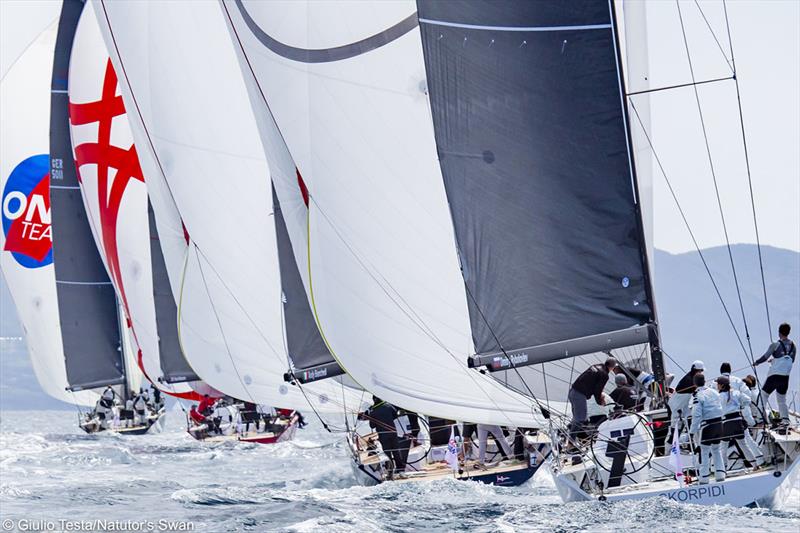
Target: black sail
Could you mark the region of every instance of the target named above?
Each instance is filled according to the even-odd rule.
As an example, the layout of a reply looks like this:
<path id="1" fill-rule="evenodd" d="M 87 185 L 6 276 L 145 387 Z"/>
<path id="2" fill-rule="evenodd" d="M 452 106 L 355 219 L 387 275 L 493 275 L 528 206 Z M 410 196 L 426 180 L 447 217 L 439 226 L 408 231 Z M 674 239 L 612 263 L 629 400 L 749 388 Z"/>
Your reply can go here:
<path id="1" fill-rule="evenodd" d="M 272 191 L 279 264 L 283 297 L 284 318 L 288 352 L 293 366 L 292 375 L 287 375 L 287 379 L 295 379 L 303 383 L 341 375 L 344 373 L 329 351 L 322 338 L 311 310 L 296 262 L 288 232 L 277 195 L 273 187 Z"/>
<path id="2" fill-rule="evenodd" d="M 160 366 L 163 374 L 161 380 L 168 383 L 177 383 L 200 380 L 183 354 L 179 341 L 177 325 L 177 308 L 171 288 L 156 226 L 154 213 L 148 201 L 148 219 L 150 235 L 150 244 L 155 312 L 159 343 Z"/>
<path id="3" fill-rule="evenodd" d="M 477 354 L 489 357 L 501 351 L 520 358 L 527 364 L 647 341 L 649 328 L 638 327 L 654 321 L 636 191 L 610 7 L 606 0 L 468 1 L 418 1 L 418 12 L 437 147 L 466 286 L 473 338 Z M 619 332 L 623 337 L 611 339 L 612 332 Z"/>
<path id="4" fill-rule="evenodd" d="M 64 0 L 61 12 L 56 42 L 51 91 L 50 147 L 51 179 L 50 194 L 53 240 L 53 253 L 62 339 L 66 363 L 67 379 L 72 390 L 77 390 L 124 383 L 125 379 L 121 348 L 117 300 L 94 240 L 81 195 L 70 141 L 67 88 L 69 62 L 75 30 L 84 5 L 81 0 Z"/>

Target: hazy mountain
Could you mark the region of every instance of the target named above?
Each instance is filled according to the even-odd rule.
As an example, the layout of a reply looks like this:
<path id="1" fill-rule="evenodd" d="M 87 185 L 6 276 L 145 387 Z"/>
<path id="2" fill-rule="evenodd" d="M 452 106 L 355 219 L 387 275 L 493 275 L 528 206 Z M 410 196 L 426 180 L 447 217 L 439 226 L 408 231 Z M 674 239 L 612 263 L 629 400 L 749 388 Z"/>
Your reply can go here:
<path id="1" fill-rule="evenodd" d="M 740 345 L 699 256 L 696 252 L 674 255 L 656 250 L 655 265 L 656 304 L 664 349 L 676 362 L 687 369 L 694 359 L 701 359 L 708 365 L 707 373 L 716 377 L 721 361 L 730 361 L 735 369 L 746 367 L 749 350 L 727 248 L 717 247 L 703 250 L 703 254 L 746 350 Z M 789 322 L 794 328 L 791 338 L 800 340 L 800 256 L 797 252 L 769 247 L 762 247 L 762 252 L 771 323 L 767 323 L 757 250 L 754 245 L 734 245 L 732 251 L 753 352 L 756 358 L 763 354 L 770 342 L 770 335 L 775 338 L 778 323 Z M 799 361 L 794 368 L 792 390 L 799 390 L 798 373 L 800 366 Z M 677 374 L 682 370 L 668 358 L 667 363 L 669 370 Z M 767 365 L 758 367 L 761 378 L 766 375 Z M 749 369 L 740 371 L 742 375 L 753 372 Z"/>
<path id="2" fill-rule="evenodd" d="M 695 359 L 703 359 L 709 367 L 708 373 L 715 375 L 720 363 L 725 360 L 731 361 L 735 369 L 747 367 L 747 361 L 697 253 L 671 254 L 657 250 L 655 257 L 656 302 L 664 349 L 675 362 L 667 360 L 668 370 L 678 375 Z M 800 340 L 800 253 L 763 246 L 764 270 L 772 323 L 767 325 L 756 246 L 750 245 L 737 245 L 732 248 L 754 354 L 758 357 L 765 349 L 779 322 L 787 321 L 795 327 L 794 338 Z M 42 392 L 34 376 L 23 342 L 8 337 L 20 337 L 22 333 L 14 311 L 13 303 L 3 281 L 0 287 L 0 334 L 5 340 L 0 341 L 0 409 L 45 409 L 73 407 L 51 399 Z M 722 247 L 702 251 L 749 355 L 727 250 Z M 797 372 L 800 368 L 799 362 L 795 367 L 792 389 L 798 390 Z M 765 375 L 767 367 L 760 367 L 761 376 Z M 739 374 L 746 374 L 750 370 L 742 370 Z"/>

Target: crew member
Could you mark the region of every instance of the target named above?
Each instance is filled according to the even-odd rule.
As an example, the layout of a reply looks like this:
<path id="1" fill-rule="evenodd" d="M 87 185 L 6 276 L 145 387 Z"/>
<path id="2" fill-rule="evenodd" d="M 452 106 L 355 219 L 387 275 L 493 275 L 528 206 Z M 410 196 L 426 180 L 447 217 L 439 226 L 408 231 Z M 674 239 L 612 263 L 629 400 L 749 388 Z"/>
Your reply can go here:
<path id="1" fill-rule="evenodd" d="M 751 414 L 752 414 L 757 425 L 759 420 L 764 421 L 764 416 L 757 405 L 760 394 L 757 385 L 757 381 L 754 375 L 747 375 L 743 380 L 743 382 L 747 387 L 751 401 Z"/>
<path id="2" fill-rule="evenodd" d="M 668 403 L 671 412 L 670 431 L 665 441 L 665 446 L 668 450 L 673 440 L 673 431 L 681 432 L 683 428 L 683 421 L 687 418 L 690 413 L 689 405 L 696 388 L 693 381 L 696 375 L 703 373 L 704 369 L 704 363 L 700 359 L 693 362 L 688 373 L 683 376 L 676 386 L 674 391 Z"/>
<path id="3" fill-rule="evenodd" d="M 728 378 L 731 390 L 738 391 L 741 395 L 747 397 L 742 400 L 747 406 L 743 411 L 743 421 L 746 425 L 744 432 L 744 439 L 747 447 L 751 450 L 755 450 L 760 452 L 760 449 L 747 428 L 755 426 L 755 420 L 752 412 L 757 411 L 757 407 L 752 403 L 756 400 L 748 384 L 743 380 L 731 374 L 731 364 L 728 362 L 723 362 L 720 367 L 720 375 Z M 755 378 L 753 377 L 753 383 L 755 386 Z"/>
<path id="4" fill-rule="evenodd" d="M 430 440 L 432 446 L 440 446 L 447 445 L 449 441 L 451 430 L 455 422 L 451 420 L 429 416 L 428 419 L 429 434 Z"/>
<path id="5" fill-rule="evenodd" d="M 128 427 L 135 425 L 134 416 L 134 403 L 132 398 L 128 398 L 125 402 L 125 407 L 124 411 L 120 414 L 120 418 L 125 421 L 125 426 Z"/>
<path id="6" fill-rule="evenodd" d="M 771 358 L 771 363 L 767 378 L 761 389 L 761 397 L 765 410 L 769 404 L 769 396 L 775 391 L 779 412 L 781 425 L 787 426 L 789 422 L 789 413 L 786 398 L 792 366 L 797 354 L 796 345 L 788 338 L 791 328 L 788 323 L 783 323 L 778 328 L 779 340 L 772 343 L 762 357 L 755 361 L 755 366 L 763 363 Z"/>
<path id="7" fill-rule="evenodd" d="M 136 414 L 137 420 L 141 425 L 145 425 L 147 421 L 147 405 L 146 396 L 141 392 L 135 396 L 133 404 L 134 411 Z"/>
<path id="8" fill-rule="evenodd" d="M 394 422 L 397 415 L 397 409 L 392 405 L 373 395 L 373 404 L 366 412 L 359 414 L 359 419 L 364 419 L 368 421 L 373 430 L 377 432 L 380 443 L 385 454 L 392 459 L 394 466 L 393 473 L 400 473 L 404 471 L 406 467 L 406 461 L 409 449 L 410 442 L 406 440 L 401 441 L 398 437 Z"/>
<path id="9" fill-rule="evenodd" d="M 116 394 L 111 386 L 107 386 L 96 403 L 95 413 L 99 420 L 101 428 L 107 428 L 109 415 L 111 414 L 115 403 Z"/>
<path id="10" fill-rule="evenodd" d="M 725 376 L 719 376 L 716 381 L 723 413 L 723 451 L 726 451 L 727 443 L 733 443 L 744 456 L 747 461 L 759 468 L 764 462 L 764 456 L 753 440 L 751 447 L 745 436 L 750 434 L 747 430 L 747 424 L 755 425 L 750 408 L 750 399 L 749 395 L 733 388 L 731 381 Z"/>
<path id="11" fill-rule="evenodd" d="M 616 387 L 610 394 L 611 399 L 617 404 L 618 408 L 625 410 L 632 410 L 636 408 L 638 396 L 633 387 L 629 386 L 627 376 L 623 374 L 615 374 L 615 383 Z"/>
<path id="12" fill-rule="evenodd" d="M 203 398 L 200 403 L 198 407 L 198 411 L 205 416 L 208 416 L 212 412 L 214 407 L 215 399 L 211 398 L 208 394 L 204 394 Z"/>
<path id="13" fill-rule="evenodd" d="M 193 404 L 190 409 L 189 415 L 191 420 L 197 425 L 203 425 L 206 421 L 206 417 L 199 412 L 197 404 Z"/>
<path id="14" fill-rule="evenodd" d="M 159 412 L 163 404 L 163 397 L 161 392 L 154 384 L 152 387 L 152 397 L 153 401 L 154 411 Z"/>
<path id="15" fill-rule="evenodd" d="M 479 441 L 479 453 L 478 464 L 475 465 L 476 468 L 481 468 L 485 463 L 487 444 L 489 433 L 493 436 L 496 445 L 504 460 L 508 460 L 513 452 L 505 437 L 504 433 L 501 427 L 497 425 L 478 424 L 477 429 Z"/>
<path id="16" fill-rule="evenodd" d="M 572 409 L 572 421 L 570 425 L 570 435 L 574 437 L 580 432 L 587 419 L 587 407 L 588 399 L 593 396 L 598 405 L 605 405 L 605 401 L 602 395 L 603 390 L 609 378 L 609 374 L 618 366 L 615 358 L 610 357 L 602 364 L 592 365 L 574 381 L 569 391 L 568 396 Z"/>
<path id="17" fill-rule="evenodd" d="M 700 443 L 700 484 L 707 484 L 709 480 L 711 459 L 713 459 L 716 481 L 720 482 L 725 480 L 725 461 L 723 453 L 723 412 L 719 395 L 717 391 L 705 386 L 705 376 L 701 373 L 696 373 L 693 379 L 693 385 L 696 389 L 694 403 L 692 407 L 692 419 L 690 431 L 696 443 Z"/>

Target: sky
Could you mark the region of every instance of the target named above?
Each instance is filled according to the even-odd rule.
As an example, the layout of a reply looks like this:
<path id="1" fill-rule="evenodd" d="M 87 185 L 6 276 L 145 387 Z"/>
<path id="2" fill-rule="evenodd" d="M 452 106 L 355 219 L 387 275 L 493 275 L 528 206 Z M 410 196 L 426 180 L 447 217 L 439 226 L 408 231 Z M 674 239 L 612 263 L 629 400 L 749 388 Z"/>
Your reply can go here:
<path id="1" fill-rule="evenodd" d="M 800 0 L 729 0 L 727 6 L 740 90 L 760 240 L 764 244 L 800 251 L 800 30 Z M 649 135 L 701 248 L 725 244 L 725 239 L 693 88 L 685 88 L 632 97 L 638 109 L 650 109 Z M 755 243 L 755 235 L 734 81 L 726 81 L 698 87 L 729 240 L 733 243 Z M 671 0 L 647 0 L 646 5 L 646 28 L 647 72 L 650 89 L 691 82 L 691 78 L 676 3 Z M 730 48 L 721 0 L 682 0 L 680 6 L 697 81 L 730 76 Z M 0 76 L 4 76 L 18 55 L 30 45 L 33 37 L 56 19 L 60 2 L 45 0 L 0 0 Z M 674 253 L 695 249 L 662 176 L 655 167 L 652 172 L 653 196 L 653 239 L 655 247 Z M 629 75 L 629 91 L 635 90 L 635 76 Z M 639 127 L 634 119 L 633 130 Z"/>
<path id="2" fill-rule="evenodd" d="M 800 251 L 800 30 L 800 0 L 729 0 L 727 4 L 737 77 L 739 81 L 760 243 Z M 631 97 L 637 108 L 646 108 L 649 99 L 651 123 L 649 135 L 701 248 L 726 243 L 693 87 L 689 87 Z M 735 83 L 731 80 L 697 87 L 730 242 L 734 243 L 755 243 L 755 235 L 738 110 Z M 721 1 L 682 1 L 680 5 L 696 81 L 730 77 L 730 44 Z M 646 4 L 649 89 L 689 83 L 692 79 L 675 1 L 655 0 Z M 674 253 L 695 249 L 661 173 L 653 169 L 653 186 L 655 247 Z M 634 130 L 641 126 L 632 118 Z"/>

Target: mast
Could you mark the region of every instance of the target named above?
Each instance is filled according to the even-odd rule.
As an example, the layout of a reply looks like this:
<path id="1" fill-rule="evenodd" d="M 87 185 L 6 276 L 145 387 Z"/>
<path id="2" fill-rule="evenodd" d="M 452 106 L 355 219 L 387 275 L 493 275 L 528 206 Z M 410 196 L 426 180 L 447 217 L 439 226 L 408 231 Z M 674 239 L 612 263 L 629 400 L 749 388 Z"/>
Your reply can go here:
<path id="1" fill-rule="evenodd" d="M 120 310 L 118 314 L 119 337 L 120 337 L 119 351 L 121 355 L 123 363 L 124 380 L 122 385 L 123 391 L 123 400 L 126 400 L 131 397 L 131 388 L 130 362 L 129 357 L 131 355 L 128 350 L 129 343 L 125 342 L 126 329 L 127 321 Z M 121 305 L 117 297 L 117 309 L 121 310 Z"/>
<path id="2" fill-rule="evenodd" d="M 626 93 L 626 88 L 620 42 L 618 20 L 616 13 L 615 0 L 609 0 L 609 6 L 617 60 L 617 68 L 625 127 L 632 178 L 636 199 L 636 219 L 641 242 L 645 243 L 641 253 L 646 293 L 650 304 L 651 316 L 649 332 L 649 341 L 652 369 L 657 382 L 664 386 L 666 377 L 660 343 L 660 334 L 657 317 L 657 310 L 652 282 L 651 267 L 647 250 L 647 236 L 645 230 L 639 186 L 633 148 L 633 140 L 631 132 L 631 124 Z"/>

